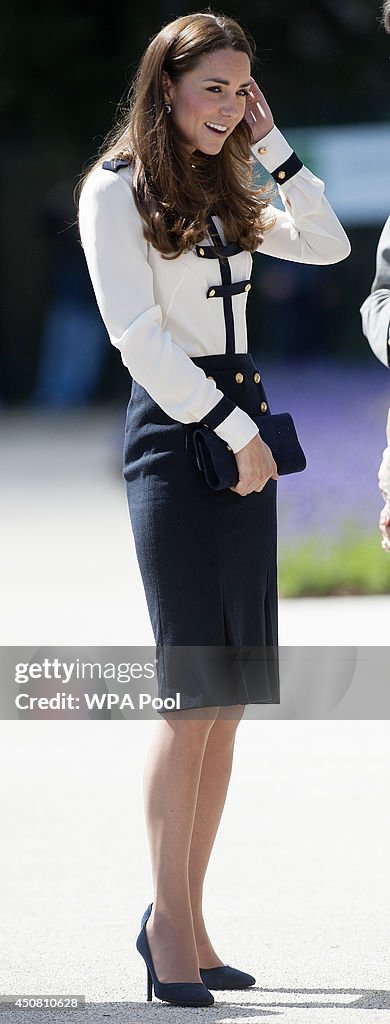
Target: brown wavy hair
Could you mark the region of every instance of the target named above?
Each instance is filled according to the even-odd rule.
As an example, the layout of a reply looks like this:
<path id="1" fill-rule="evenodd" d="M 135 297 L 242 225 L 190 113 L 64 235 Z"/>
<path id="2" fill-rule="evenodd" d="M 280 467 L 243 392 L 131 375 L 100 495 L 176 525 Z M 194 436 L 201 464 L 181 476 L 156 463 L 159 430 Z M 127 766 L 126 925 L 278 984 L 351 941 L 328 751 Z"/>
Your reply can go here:
<path id="1" fill-rule="evenodd" d="M 175 82 L 185 73 L 194 69 L 205 54 L 228 48 L 246 53 L 250 60 L 251 72 L 256 58 L 255 41 L 241 27 L 235 19 L 210 13 L 195 13 L 180 17 L 166 24 L 150 42 L 140 62 L 130 89 L 127 106 L 121 112 L 119 120 L 108 134 L 99 150 L 99 155 L 77 184 L 74 194 L 77 205 L 82 188 L 92 172 L 105 160 L 120 157 L 128 159 L 133 170 L 133 187 L 136 204 L 144 223 L 144 238 L 167 258 L 174 259 L 203 240 L 207 232 L 207 217 L 211 211 L 221 218 L 227 242 L 238 241 L 244 250 L 254 251 L 263 239 L 263 234 L 275 221 L 268 218 L 265 226 L 263 212 L 278 191 L 273 181 L 260 188 L 256 186 L 253 158 L 250 149 L 252 138 L 250 126 L 242 119 L 226 140 L 219 154 L 211 157 L 196 150 L 190 156 L 166 112 L 163 87 L 163 71 Z"/>

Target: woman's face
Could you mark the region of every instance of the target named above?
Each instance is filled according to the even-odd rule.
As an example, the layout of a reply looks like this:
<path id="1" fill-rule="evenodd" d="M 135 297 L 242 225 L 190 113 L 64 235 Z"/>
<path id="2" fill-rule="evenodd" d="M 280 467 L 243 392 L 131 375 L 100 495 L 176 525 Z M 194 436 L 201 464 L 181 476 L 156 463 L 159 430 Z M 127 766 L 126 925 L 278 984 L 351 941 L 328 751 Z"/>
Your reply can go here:
<path id="1" fill-rule="evenodd" d="M 251 74 L 249 57 L 244 53 L 228 48 L 203 56 L 194 70 L 184 73 L 177 83 L 172 82 L 164 72 L 164 100 L 172 105 L 172 113 L 168 115 L 184 140 L 189 153 L 198 150 L 211 156 L 221 151 L 224 141 L 244 116 Z M 208 124 L 217 126 L 214 130 Z"/>

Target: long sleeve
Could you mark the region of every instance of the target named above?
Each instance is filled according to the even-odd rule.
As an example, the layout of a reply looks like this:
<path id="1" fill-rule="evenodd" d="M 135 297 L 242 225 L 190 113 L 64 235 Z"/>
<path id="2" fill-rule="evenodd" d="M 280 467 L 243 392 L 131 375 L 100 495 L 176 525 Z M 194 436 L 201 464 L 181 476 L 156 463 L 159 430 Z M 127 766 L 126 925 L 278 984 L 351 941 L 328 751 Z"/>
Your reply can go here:
<path id="1" fill-rule="evenodd" d="M 92 172 L 81 192 L 79 207 L 79 225 L 81 241 L 98 306 L 112 344 L 120 351 L 122 360 L 132 376 L 142 386 L 170 417 L 183 423 L 204 422 L 229 444 L 235 454 L 242 449 L 259 431 L 250 416 L 227 398 L 172 338 L 170 332 L 162 328 L 162 309 L 155 301 L 152 269 L 147 259 L 147 243 L 143 235 L 143 223 L 136 206 L 132 190 L 128 182 L 117 173 L 98 167 Z M 189 304 L 188 317 L 192 313 Z"/>
<path id="2" fill-rule="evenodd" d="M 363 303 L 360 309 L 362 321 L 362 329 L 374 354 L 386 367 L 390 367 L 390 215 L 384 226 L 379 240 L 376 257 L 376 272 L 370 294 Z"/>
<path id="3" fill-rule="evenodd" d="M 348 237 L 324 194 L 324 182 L 303 165 L 278 128 L 274 126 L 269 133 L 250 148 L 254 156 L 274 178 L 285 208 L 281 210 L 271 204 L 266 208 L 265 219 L 277 218 L 274 227 L 265 232 L 263 241 L 256 250 L 265 254 L 297 262 L 324 265 L 336 263 L 346 258 L 352 252 Z"/>

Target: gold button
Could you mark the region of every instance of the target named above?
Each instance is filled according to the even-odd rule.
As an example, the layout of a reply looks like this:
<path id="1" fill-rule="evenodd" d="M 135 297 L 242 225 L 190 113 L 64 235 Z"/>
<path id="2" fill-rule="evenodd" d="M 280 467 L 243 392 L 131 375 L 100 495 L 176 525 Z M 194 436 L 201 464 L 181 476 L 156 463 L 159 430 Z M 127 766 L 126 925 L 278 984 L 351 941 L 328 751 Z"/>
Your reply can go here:
<path id="1" fill-rule="evenodd" d="M 226 445 L 228 451 L 232 451 L 232 448 L 228 445 Z"/>
<path id="2" fill-rule="evenodd" d="M 215 380 L 215 378 L 211 375 L 210 375 L 206 377 L 208 378 L 206 379 Z"/>
<path id="3" fill-rule="evenodd" d="M 215 294 L 215 289 L 211 289 L 209 292 L 209 297 L 214 297 L 216 293 Z"/>
<path id="4" fill-rule="evenodd" d="M 242 383 L 244 379 L 244 377 L 242 373 L 241 372 L 237 372 L 235 375 L 235 379 L 237 383 Z"/>
<path id="5" fill-rule="evenodd" d="M 258 153 L 260 154 L 264 154 L 266 151 L 266 147 L 261 147 L 258 149 Z"/>
<path id="6" fill-rule="evenodd" d="M 255 383 L 259 383 L 261 379 L 261 376 L 259 372 L 255 372 L 253 378 Z"/>
<path id="7" fill-rule="evenodd" d="M 251 283 L 249 283 L 245 286 L 244 290 L 245 292 L 249 292 L 251 288 Z"/>
<path id="8" fill-rule="evenodd" d="M 204 249 L 200 247 L 198 251 L 200 256 L 204 256 Z"/>
<path id="9" fill-rule="evenodd" d="M 286 177 L 286 172 L 282 170 L 278 172 L 278 178 L 282 180 Z"/>
<path id="10" fill-rule="evenodd" d="M 261 412 L 266 412 L 268 407 L 267 403 L 264 401 L 260 403 L 260 408 Z"/>

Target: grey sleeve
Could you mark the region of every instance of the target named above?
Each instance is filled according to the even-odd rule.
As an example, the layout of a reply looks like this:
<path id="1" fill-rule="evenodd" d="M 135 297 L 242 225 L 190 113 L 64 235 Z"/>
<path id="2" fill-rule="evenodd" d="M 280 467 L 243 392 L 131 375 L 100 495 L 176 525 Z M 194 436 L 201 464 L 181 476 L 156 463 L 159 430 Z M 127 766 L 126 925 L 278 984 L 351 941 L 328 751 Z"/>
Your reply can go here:
<path id="1" fill-rule="evenodd" d="M 379 240 L 376 258 L 376 272 L 370 294 L 363 303 L 360 309 L 362 321 L 362 330 L 376 356 L 386 367 L 390 367 L 390 234 L 390 215 L 384 226 Z"/>

